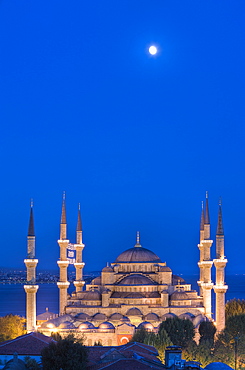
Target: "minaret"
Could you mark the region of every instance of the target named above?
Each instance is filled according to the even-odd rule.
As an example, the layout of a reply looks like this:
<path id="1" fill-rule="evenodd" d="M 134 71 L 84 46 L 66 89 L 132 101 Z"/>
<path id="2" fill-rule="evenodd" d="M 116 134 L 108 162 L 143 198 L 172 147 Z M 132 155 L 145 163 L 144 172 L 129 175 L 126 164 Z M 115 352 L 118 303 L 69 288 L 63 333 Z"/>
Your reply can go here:
<path id="1" fill-rule="evenodd" d="M 67 227 L 66 216 L 65 195 L 65 191 L 63 194 L 62 211 L 61 215 L 60 232 L 60 238 L 58 241 L 59 247 L 60 245 L 60 258 L 57 262 L 58 265 L 60 270 L 60 279 L 58 283 L 57 281 L 57 285 L 59 289 L 59 314 L 61 315 L 65 313 L 65 309 L 67 302 L 67 290 L 70 284 L 67 279 L 67 270 L 69 263 L 67 259 L 67 249 L 69 242 L 67 238 Z"/>
<path id="2" fill-rule="evenodd" d="M 205 314 L 208 318 L 212 318 L 211 294 L 213 286 L 211 279 L 211 269 L 213 262 L 210 255 L 210 249 L 213 242 L 210 238 L 210 222 L 209 213 L 208 198 L 208 194 L 206 191 L 206 200 L 204 217 L 203 230 L 200 230 L 200 235 L 203 239 L 198 246 L 200 250 L 200 260 L 198 263 L 200 270 L 200 292 L 203 297 L 203 302 L 205 310 Z"/>
<path id="3" fill-rule="evenodd" d="M 202 240 L 204 240 L 204 205 L 202 200 L 201 220 L 200 221 L 200 241 L 198 245 L 198 247 L 200 251 L 200 261 L 199 260 L 200 276 L 199 281 L 197 282 L 199 287 L 200 295 L 200 296 L 204 295 L 202 293 L 202 289 L 201 285 L 203 282 L 203 270 L 201 267 L 200 262 L 201 261 L 203 261 L 203 249 Z"/>
<path id="4" fill-rule="evenodd" d="M 33 207 L 33 203 L 31 200 L 30 216 L 28 232 L 27 239 L 27 257 L 24 261 L 27 271 L 27 283 L 24 287 L 26 294 L 26 329 L 28 333 L 36 330 L 36 294 L 39 287 L 36 283 L 36 267 L 39 259 L 35 259 L 35 237 L 34 226 Z"/>
<path id="5" fill-rule="evenodd" d="M 82 252 L 85 246 L 82 242 L 82 226 L 80 209 L 80 205 L 79 203 L 78 210 L 78 215 L 76 233 L 76 244 L 74 245 L 76 252 L 76 261 L 74 264 L 76 271 L 76 279 L 74 282 L 74 284 L 76 288 L 76 292 L 82 291 L 85 281 L 83 281 L 83 269 L 85 264 L 82 260 Z"/>
<path id="6" fill-rule="evenodd" d="M 225 268 L 227 263 L 227 259 L 225 258 L 224 251 L 224 234 L 222 216 L 222 211 L 221 200 L 219 203 L 218 220 L 216 236 L 216 259 L 214 259 L 214 263 L 216 271 L 216 283 L 214 287 L 216 298 L 216 323 L 217 333 L 224 329 L 225 325 L 225 294 L 228 288 L 225 284 Z"/>

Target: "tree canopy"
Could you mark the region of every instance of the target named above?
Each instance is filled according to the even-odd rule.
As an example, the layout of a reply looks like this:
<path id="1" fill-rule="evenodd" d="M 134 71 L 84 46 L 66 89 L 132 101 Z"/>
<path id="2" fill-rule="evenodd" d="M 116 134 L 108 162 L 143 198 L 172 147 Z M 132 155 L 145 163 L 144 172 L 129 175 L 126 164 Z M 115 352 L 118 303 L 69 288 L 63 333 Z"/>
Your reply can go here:
<path id="1" fill-rule="evenodd" d="M 61 368 L 67 370 L 81 370 L 86 369 L 88 351 L 86 347 L 80 343 L 81 339 L 77 341 L 73 335 L 70 335 L 65 338 L 49 344 L 49 346 L 43 349 L 41 353 L 41 357 L 43 368 L 43 370 L 60 370 Z"/>
<path id="2" fill-rule="evenodd" d="M 3 317 L 0 317 L 0 342 L 13 339 L 24 334 L 25 334 L 24 323 L 25 325 L 25 320 L 24 318 L 17 315 L 14 315 L 10 314 Z"/>
<path id="3" fill-rule="evenodd" d="M 243 299 L 233 299 L 227 302 L 225 308 L 226 320 L 230 317 L 238 315 L 245 314 L 245 300 Z"/>
<path id="4" fill-rule="evenodd" d="M 192 322 L 190 320 L 186 319 L 181 319 L 177 317 L 173 317 L 175 318 L 168 318 L 160 324 L 159 331 L 163 329 L 166 331 L 172 343 L 175 345 L 181 346 L 182 348 L 186 348 L 191 341 L 192 343 L 195 333 L 194 326 Z"/>

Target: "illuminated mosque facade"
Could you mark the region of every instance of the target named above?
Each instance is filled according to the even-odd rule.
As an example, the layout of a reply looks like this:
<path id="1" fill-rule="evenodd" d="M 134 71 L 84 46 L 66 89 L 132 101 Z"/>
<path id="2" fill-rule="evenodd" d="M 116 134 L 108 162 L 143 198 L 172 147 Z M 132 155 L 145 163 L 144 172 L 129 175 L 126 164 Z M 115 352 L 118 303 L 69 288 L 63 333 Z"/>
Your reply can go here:
<path id="1" fill-rule="evenodd" d="M 210 226 L 208 200 L 206 195 L 206 205 L 202 208 L 200 230 L 200 242 L 198 246 L 200 253 L 200 259 L 198 263 L 200 272 L 199 285 L 199 293 L 181 278 L 173 274 L 171 268 L 152 251 L 141 246 L 139 233 L 137 233 L 136 244 L 119 255 L 114 262 L 104 267 L 100 275 L 84 288 L 83 272 L 84 264 L 82 256 L 83 248 L 81 215 L 79 208 L 76 232 L 76 244 L 71 244 L 67 237 L 67 230 L 65 198 L 63 198 L 59 240 L 60 256 L 58 263 L 60 274 L 60 278 L 57 284 L 59 289 L 59 316 L 45 322 L 37 329 L 48 336 L 53 332 L 58 332 L 62 335 L 66 335 L 71 332 L 84 335 L 86 345 L 91 345 L 99 341 L 104 345 L 117 345 L 124 344 L 131 339 L 136 330 L 142 327 L 149 331 L 157 332 L 160 323 L 167 318 L 176 317 L 191 320 L 197 330 L 203 320 L 212 320 L 211 292 L 214 288 L 216 303 L 216 324 L 218 333 L 225 327 L 225 294 L 228 288 L 225 284 L 225 268 L 227 261 L 224 254 L 224 236 L 221 203 L 219 204 L 218 221 L 216 236 L 216 259 L 212 260 L 210 251 L 213 242 L 210 238 Z M 36 294 L 38 287 L 35 283 L 35 269 L 38 261 L 35 257 L 35 239 L 33 215 L 33 208 L 31 204 L 30 222 L 28 232 L 28 254 L 25 262 L 27 270 L 26 303 L 27 332 L 36 330 Z M 75 290 L 70 296 L 68 292 L 69 284 L 67 274 L 67 270 L 70 263 L 74 264 L 76 271 Z M 214 285 L 211 279 L 211 270 L 213 264 L 217 273 Z"/>

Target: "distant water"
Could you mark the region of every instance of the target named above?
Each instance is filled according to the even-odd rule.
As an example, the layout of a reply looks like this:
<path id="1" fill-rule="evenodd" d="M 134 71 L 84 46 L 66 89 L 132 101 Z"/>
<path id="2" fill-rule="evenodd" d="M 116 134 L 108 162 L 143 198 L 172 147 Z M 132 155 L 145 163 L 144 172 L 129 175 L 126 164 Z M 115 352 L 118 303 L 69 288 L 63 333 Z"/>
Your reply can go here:
<path id="1" fill-rule="evenodd" d="M 22 284 L 0 284 L 0 317 L 10 313 L 25 316 L 25 292 Z M 56 284 L 40 284 L 39 289 L 37 295 L 37 314 L 43 313 L 47 306 L 50 312 L 58 313 L 58 289 Z M 230 275 L 226 277 L 226 282 L 229 288 L 226 295 L 226 301 L 234 298 L 245 299 L 245 275 Z M 186 281 L 187 283 L 191 283 L 193 288 L 194 289 L 199 290 L 196 282 L 199 276 L 193 275 L 184 275 L 182 276 Z M 75 290 L 72 283 L 69 289 L 69 293 Z"/>

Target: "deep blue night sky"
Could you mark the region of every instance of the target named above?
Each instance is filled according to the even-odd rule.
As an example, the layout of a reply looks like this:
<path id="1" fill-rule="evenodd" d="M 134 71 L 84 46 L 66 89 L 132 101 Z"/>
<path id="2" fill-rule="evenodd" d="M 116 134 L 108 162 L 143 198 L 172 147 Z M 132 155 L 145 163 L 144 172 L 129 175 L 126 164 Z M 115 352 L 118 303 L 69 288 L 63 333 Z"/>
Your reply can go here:
<path id="1" fill-rule="evenodd" d="M 136 230 L 141 231 L 141 244 L 157 253 L 176 273 L 197 273 L 199 230 L 201 202 L 205 197 L 205 191 L 209 190 L 212 233 L 214 239 L 217 220 L 218 200 L 222 195 L 224 223 L 226 238 L 227 271 L 231 273 L 245 273 L 244 265 L 245 147 L 245 103 L 245 50 L 244 1 L 148 0 L 101 1 L 27 0 L 0 0 L 0 120 L 1 124 L 0 145 L 1 182 L 0 187 L 1 266 L 22 267 L 25 256 L 30 198 L 34 198 L 34 209 L 36 236 L 36 254 L 39 261 L 38 269 L 55 268 L 59 252 L 57 244 L 63 189 L 67 195 L 68 236 L 74 243 L 78 203 L 81 203 L 85 247 L 84 256 L 87 270 L 96 270 L 113 261 L 119 253 L 135 244 Z M 159 54 L 153 57 L 146 51 L 151 44 L 159 46 Z"/>

